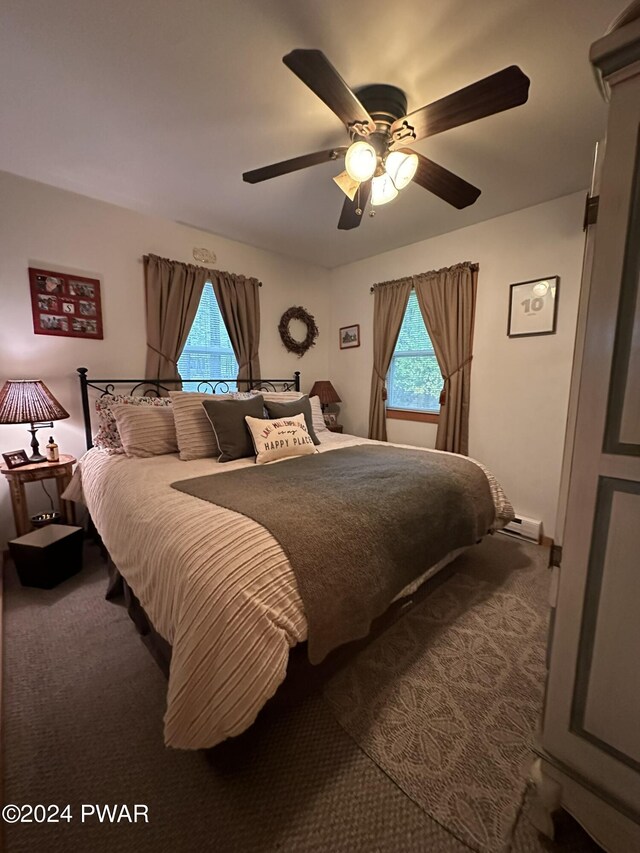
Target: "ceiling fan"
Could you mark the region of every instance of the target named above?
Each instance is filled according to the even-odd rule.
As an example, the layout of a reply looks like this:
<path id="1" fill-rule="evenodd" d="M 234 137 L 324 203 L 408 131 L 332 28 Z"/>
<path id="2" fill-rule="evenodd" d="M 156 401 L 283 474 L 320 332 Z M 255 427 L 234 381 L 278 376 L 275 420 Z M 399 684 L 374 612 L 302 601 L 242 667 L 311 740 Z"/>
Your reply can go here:
<path id="1" fill-rule="evenodd" d="M 384 204 L 396 197 L 399 191 L 413 181 L 459 209 L 472 205 L 481 193 L 479 189 L 407 146 L 419 140 L 523 104 L 528 100 L 529 78 L 516 66 L 511 66 L 408 114 L 406 94 L 395 86 L 384 84 L 369 85 L 353 91 L 320 50 L 296 49 L 283 57 L 283 62 L 344 122 L 351 139 L 350 146 L 336 147 L 290 159 L 243 173 L 243 181 L 255 183 L 325 162 L 345 158 L 345 172 L 334 179 L 347 195 L 338 224 L 339 229 L 347 230 L 359 226 L 368 200 L 373 205 Z"/>

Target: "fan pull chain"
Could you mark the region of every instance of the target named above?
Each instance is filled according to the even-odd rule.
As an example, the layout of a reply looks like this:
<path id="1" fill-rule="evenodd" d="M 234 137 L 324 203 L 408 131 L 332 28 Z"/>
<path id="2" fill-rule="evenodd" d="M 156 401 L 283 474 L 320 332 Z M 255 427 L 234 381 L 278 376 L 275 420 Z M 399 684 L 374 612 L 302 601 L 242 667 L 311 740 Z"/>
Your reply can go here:
<path id="1" fill-rule="evenodd" d="M 361 216 L 363 212 L 361 207 L 360 206 L 360 186 L 358 186 L 357 191 L 357 206 L 355 210 L 356 215 Z"/>

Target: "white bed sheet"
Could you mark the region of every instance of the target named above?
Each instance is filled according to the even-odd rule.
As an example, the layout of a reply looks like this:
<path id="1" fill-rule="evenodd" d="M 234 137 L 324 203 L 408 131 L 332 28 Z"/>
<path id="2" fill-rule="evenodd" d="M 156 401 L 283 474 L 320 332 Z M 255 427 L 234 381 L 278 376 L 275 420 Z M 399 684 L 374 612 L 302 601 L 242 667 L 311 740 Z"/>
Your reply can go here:
<path id="1" fill-rule="evenodd" d="M 250 458 L 222 465 L 211 459 L 184 462 L 176 454 L 140 459 L 109 455 L 94 448 L 81 459 L 66 496 L 85 503 L 108 551 L 159 632 L 173 647 L 164 727 L 166 745 L 186 749 L 208 748 L 247 729 L 285 677 L 290 647 L 306 639 L 306 619 L 292 569 L 280 545 L 268 531 L 252 519 L 170 488 L 171 482 L 246 467 L 261 471 Z M 496 528 L 511 518 L 512 508 L 494 477 L 481 465 L 487 476 L 496 509 Z M 378 442 L 322 431 L 319 451 Z M 459 550 L 430 568 L 400 595 L 408 594 L 457 555 Z"/>

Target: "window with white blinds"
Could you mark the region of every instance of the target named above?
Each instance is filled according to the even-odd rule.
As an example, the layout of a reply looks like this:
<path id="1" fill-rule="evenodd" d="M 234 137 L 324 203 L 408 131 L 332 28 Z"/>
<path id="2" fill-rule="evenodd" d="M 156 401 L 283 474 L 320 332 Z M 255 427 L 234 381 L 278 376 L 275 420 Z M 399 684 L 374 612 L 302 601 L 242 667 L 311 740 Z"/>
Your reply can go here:
<path id="1" fill-rule="evenodd" d="M 439 399 L 443 385 L 443 381 L 436 357 L 420 311 L 415 290 L 410 296 L 387 378 L 387 407 L 421 412 L 438 413 L 440 409 Z"/>
<path id="2" fill-rule="evenodd" d="M 230 390 L 236 390 L 235 380 L 238 372 L 238 364 L 211 283 L 206 282 L 196 316 L 183 351 L 178 361 L 178 369 L 183 380 L 183 390 L 196 390 L 197 383 L 189 383 L 189 379 L 228 379 L 234 381 L 229 383 Z"/>

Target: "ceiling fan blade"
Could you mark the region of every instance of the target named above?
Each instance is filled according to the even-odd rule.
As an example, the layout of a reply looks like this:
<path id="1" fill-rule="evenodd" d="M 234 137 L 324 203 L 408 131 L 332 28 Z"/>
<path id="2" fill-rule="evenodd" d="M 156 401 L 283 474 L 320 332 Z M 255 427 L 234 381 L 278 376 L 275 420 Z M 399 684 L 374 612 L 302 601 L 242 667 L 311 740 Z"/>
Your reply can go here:
<path id="1" fill-rule="evenodd" d="M 481 194 L 480 190 L 463 179 L 415 151 L 408 149 L 402 149 L 404 152 L 416 154 L 419 162 L 413 181 L 419 185 L 460 210 L 473 204 Z"/>
<path id="2" fill-rule="evenodd" d="M 428 137 L 449 129 L 466 124 L 525 103 L 528 99 L 529 79 L 517 66 L 510 66 L 502 70 L 443 98 L 419 109 L 397 120 L 390 128 L 394 147 Z"/>
<path id="3" fill-rule="evenodd" d="M 348 230 L 358 227 L 362 221 L 371 190 L 371 180 L 361 183 L 358 191 L 355 196 L 353 201 L 348 198 L 345 199 L 339 221 L 337 229 Z M 358 208 L 362 212 L 359 214 L 355 213 Z"/>
<path id="4" fill-rule="evenodd" d="M 284 64 L 295 74 L 333 111 L 348 128 L 354 128 L 360 135 L 366 135 L 375 130 L 375 125 L 369 114 L 355 94 L 331 64 L 325 55 L 319 50 L 297 49 L 283 57 Z"/>
<path id="5" fill-rule="evenodd" d="M 332 161 L 344 156 L 347 150 L 347 146 L 342 146 L 301 156 L 243 173 L 243 181 L 250 183 L 257 183 L 268 179 L 299 170 L 325 162 Z"/>

